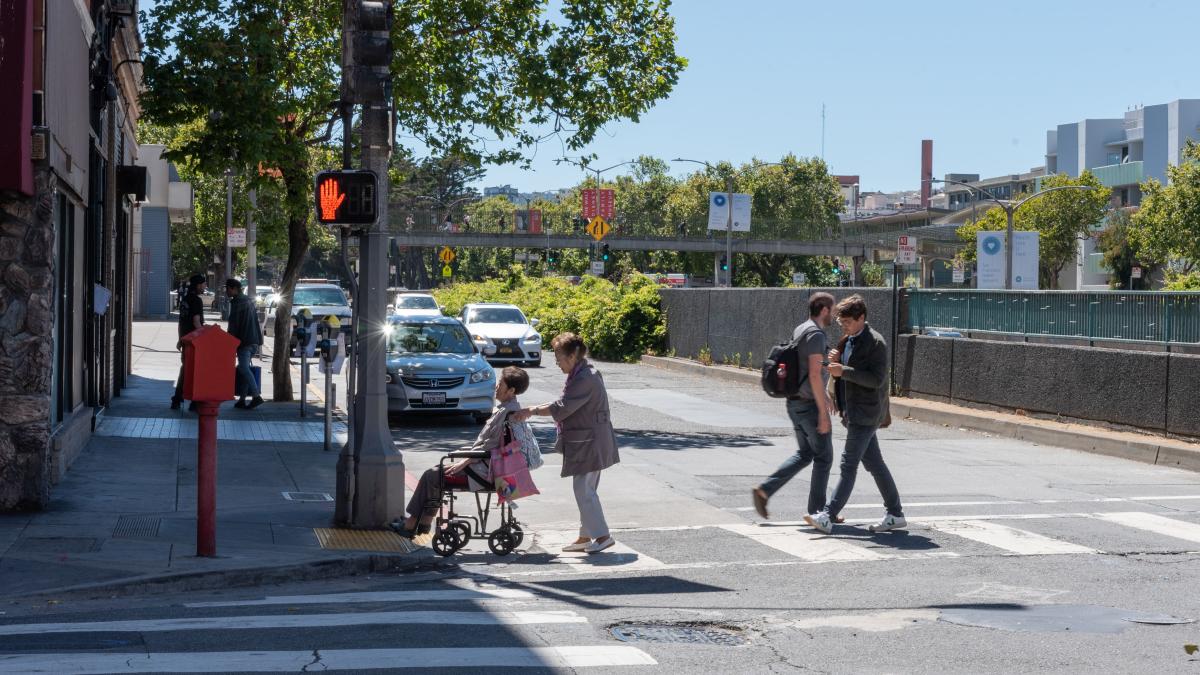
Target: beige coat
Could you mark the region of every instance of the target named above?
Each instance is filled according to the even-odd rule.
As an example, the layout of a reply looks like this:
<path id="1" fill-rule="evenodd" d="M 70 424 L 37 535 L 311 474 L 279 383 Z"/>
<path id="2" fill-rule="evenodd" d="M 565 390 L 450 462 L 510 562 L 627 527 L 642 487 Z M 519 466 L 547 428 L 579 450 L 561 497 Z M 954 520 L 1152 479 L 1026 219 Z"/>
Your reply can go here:
<path id="1" fill-rule="evenodd" d="M 550 405 L 550 414 L 560 427 L 555 449 L 562 454 L 562 477 L 575 476 L 605 469 L 619 462 L 619 457 L 615 433 L 612 426 L 608 398 L 602 376 L 586 359 L 576 376 L 570 380 L 561 398 Z"/>

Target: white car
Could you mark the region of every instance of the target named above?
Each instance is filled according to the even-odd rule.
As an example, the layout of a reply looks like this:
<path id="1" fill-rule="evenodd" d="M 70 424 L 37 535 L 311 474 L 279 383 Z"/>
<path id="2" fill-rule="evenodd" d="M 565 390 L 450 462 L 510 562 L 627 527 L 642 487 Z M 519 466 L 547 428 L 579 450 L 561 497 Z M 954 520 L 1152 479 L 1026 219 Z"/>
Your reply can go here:
<path id="1" fill-rule="evenodd" d="M 341 323 L 342 331 L 348 334 L 350 330 L 352 311 L 346 296 L 338 284 L 329 282 L 315 283 L 302 281 L 295 286 L 293 295 L 292 316 L 299 315 L 304 309 L 308 309 L 312 316 L 314 325 L 330 315 L 336 316 Z M 274 336 L 276 310 L 279 303 L 279 296 L 273 296 L 268 300 L 264 333 L 268 337 Z M 293 333 L 292 342 L 293 349 L 295 344 L 295 337 Z"/>
<path id="2" fill-rule="evenodd" d="M 541 365 L 543 345 L 542 337 L 535 327 L 540 323 L 538 319 L 527 319 L 520 309 L 513 305 L 500 303 L 473 303 L 465 306 L 459 316 L 479 351 L 487 355 L 487 360 L 492 363 L 518 363 L 534 367 Z"/>
<path id="3" fill-rule="evenodd" d="M 404 292 L 396 295 L 391 306 L 389 313 L 409 317 L 422 317 L 435 318 L 443 316 L 443 307 L 437 303 L 436 299 L 428 293 L 412 292 Z"/>

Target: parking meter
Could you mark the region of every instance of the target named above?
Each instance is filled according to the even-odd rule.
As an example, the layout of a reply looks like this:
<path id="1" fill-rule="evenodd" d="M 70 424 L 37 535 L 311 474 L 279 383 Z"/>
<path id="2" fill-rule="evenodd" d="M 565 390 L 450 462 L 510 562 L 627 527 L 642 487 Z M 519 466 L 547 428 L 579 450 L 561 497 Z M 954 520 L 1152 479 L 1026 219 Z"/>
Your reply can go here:
<path id="1" fill-rule="evenodd" d="M 302 417 L 307 417 L 306 396 L 308 380 L 308 364 L 307 359 L 315 354 L 315 333 L 312 329 L 312 315 L 310 310 L 306 308 L 293 315 L 292 321 L 293 325 L 293 335 L 295 339 L 295 349 L 301 361 L 300 411 Z"/>
<path id="2" fill-rule="evenodd" d="M 341 328 L 340 320 L 335 316 L 329 315 L 315 327 L 319 338 L 316 342 L 316 349 L 320 356 L 319 369 L 325 376 L 325 409 L 324 448 L 327 452 L 332 449 L 332 412 L 336 396 L 333 388 L 332 375 L 340 372 L 344 357 L 344 338 Z"/>

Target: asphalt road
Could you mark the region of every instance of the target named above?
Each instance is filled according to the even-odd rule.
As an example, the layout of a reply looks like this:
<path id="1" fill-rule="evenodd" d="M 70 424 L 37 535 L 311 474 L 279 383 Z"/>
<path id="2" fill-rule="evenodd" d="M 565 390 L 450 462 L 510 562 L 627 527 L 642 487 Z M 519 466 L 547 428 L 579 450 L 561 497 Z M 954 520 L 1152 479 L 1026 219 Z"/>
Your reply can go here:
<path id="1" fill-rule="evenodd" d="M 883 514 L 874 485 L 863 472 L 843 524 L 827 537 L 798 524 L 807 489 L 807 470 L 771 500 L 771 519 L 763 524 L 750 509 L 749 491 L 795 448 L 782 403 L 769 400 L 753 389 L 634 365 L 603 364 L 624 461 L 603 475 L 600 491 L 618 546 L 597 556 L 559 554 L 558 546 L 577 525 L 577 513 L 555 454 L 535 476 L 543 494 L 519 504 L 528 539 L 519 553 L 499 559 L 476 540 L 437 571 L 202 593 L 13 603 L 0 614 L 0 671 L 87 672 L 233 672 L 401 669 L 461 672 L 516 668 L 541 672 L 1004 672 L 1200 672 L 1200 654 L 1187 655 L 1183 645 L 1200 642 L 1200 623 L 1161 623 L 1200 617 L 1200 475 L 902 420 L 881 433 L 883 449 L 900 488 L 910 526 L 907 531 L 874 535 L 865 526 Z M 393 431 L 412 474 L 434 464 L 444 452 L 469 442 L 479 428 L 464 417 L 396 418 Z M 563 375 L 552 367 L 535 370 L 525 404 L 547 401 L 562 387 Z M 543 422 L 536 427 L 546 448 L 553 442 L 553 427 Z"/>

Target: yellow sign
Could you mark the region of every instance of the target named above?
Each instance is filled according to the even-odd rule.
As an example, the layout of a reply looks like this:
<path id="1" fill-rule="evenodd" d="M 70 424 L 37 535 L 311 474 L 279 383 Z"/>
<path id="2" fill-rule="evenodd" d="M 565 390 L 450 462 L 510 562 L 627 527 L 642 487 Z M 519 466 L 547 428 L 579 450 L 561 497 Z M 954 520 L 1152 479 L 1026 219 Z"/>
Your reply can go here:
<path id="1" fill-rule="evenodd" d="M 442 269 L 442 276 L 448 278 L 452 276 L 452 270 L 449 265 L 445 265 Z"/>
<path id="2" fill-rule="evenodd" d="M 586 230 L 594 239 L 598 241 L 602 239 L 610 232 L 611 228 L 609 224 L 600 216 L 595 216 L 588 224 Z"/>
<path id="3" fill-rule="evenodd" d="M 452 249 L 447 246 L 442 249 L 439 253 L 439 260 L 448 266 L 457 256 Z"/>

